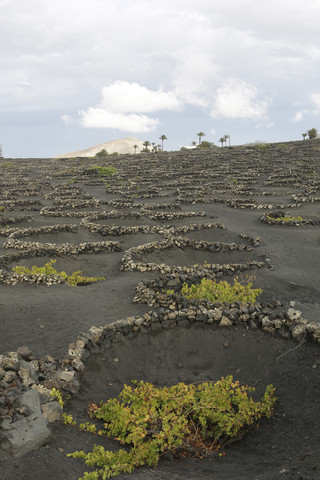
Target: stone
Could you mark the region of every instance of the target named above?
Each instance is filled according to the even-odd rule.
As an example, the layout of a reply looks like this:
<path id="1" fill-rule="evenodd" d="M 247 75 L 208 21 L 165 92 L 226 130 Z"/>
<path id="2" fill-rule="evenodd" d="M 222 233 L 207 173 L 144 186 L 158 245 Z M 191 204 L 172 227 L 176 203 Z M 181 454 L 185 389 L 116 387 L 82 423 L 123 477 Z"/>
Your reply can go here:
<path id="1" fill-rule="evenodd" d="M 222 317 L 219 323 L 219 326 L 223 327 L 226 326 L 232 326 L 233 324 L 232 320 L 231 320 L 227 317 L 226 316 L 222 316 Z"/>
<path id="2" fill-rule="evenodd" d="M 20 374 L 20 370 L 23 370 L 22 375 L 24 375 L 28 377 L 34 381 L 35 382 L 38 380 L 36 371 L 34 366 L 31 362 L 27 362 L 23 360 L 20 360 L 19 364 L 20 366 L 19 372 L 18 372 L 21 379 L 23 380 L 25 378 L 22 378 Z"/>
<path id="3" fill-rule="evenodd" d="M 3 376 L 3 381 L 9 384 L 15 380 L 16 380 L 16 372 L 10 370 L 6 372 L 5 373 Z"/>
<path id="4" fill-rule="evenodd" d="M 213 317 L 216 322 L 220 321 L 222 317 L 222 312 L 219 310 L 214 310 Z"/>
<path id="5" fill-rule="evenodd" d="M 127 319 L 121 319 L 115 322 L 115 324 L 116 328 L 121 330 L 123 327 L 127 327 L 128 326 L 128 322 Z"/>
<path id="6" fill-rule="evenodd" d="M 162 326 L 160 322 L 152 322 L 151 325 L 151 330 L 153 331 L 157 331 L 162 329 Z"/>
<path id="7" fill-rule="evenodd" d="M 33 413 L 41 414 L 40 400 L 40 396 L 39 392 L 35 389 L 31 389 L 27 391 L 19 398 L 19 404 L 21 407 L 24 406 L 29 408 L 32 414 Z"/>
<path id="8" fill-rule="evenodd" d="M 291 321 L 295 321 L 300 319 L 302 314 L 302 312 L 298 310 L 291 308 L 289 308 L 287 312 L 287 318 Z"/>
<path id="9" fill-rule="evenodd" d="M 23 416 L 28 416 L 32 413 L 30 408 L 27 406 L 23 405 L 22 407 L 17 408 L 17 413 Z"/>
<path id="10" fill-rule="evenodd" d="M 252 329 L 257 329 L 258 327 L 258 326 L 254 319 L 250 318 L 249 322 L 248 323 L 249 327 Z"/>
<path id="11" fill-rule="evenodd" d="M 74 369 L 79 372 L 83 372 L 85 369 L 85 367 L 82 361 L 78 358 L 77 358 L 73 360 L 72 364 Z"/>
<path id="12" fill-rule="evenodd" d="M 277 318 L 272 322 L 274 323 L 274 327 L 277 329 L 280 329 L 282 327 L 283 323 L 281 319 Z"/>
<path id="13" fill-rule="evenodd" d="M 63 410 L 61 406 L 57 401 L 53 401 L 42 405 L 42 413 L 44 418 L 46 419 L 48 423 L 51 423 L 55 421 L 60 420 L 62 416 Z"/>
<path id="14" fill-rule="evenodd" d="M 277 328 L 277 333 L 281 335 L 284 338 L 289 339 L 291 336 L 290 330 L 286 329 L 288 328 L 282 327 L 278 329 Z"/>
<path id="15" fill-rule="evenodd" d="M 89 333 L 91 337 L 94 342 L 98 343 L 102 340 L 104 332 L 104 328 L 102 327 L 97 327 L 93 326 L 89 329 Z"/>
<path id="16" fill-rule="evenodd" d="M 196 321 L 201 322 L 205 322 L 207 319 L 207 315 L 203 313 L 197 313 L 196 316 Z"/>
<path id="17" fill-rule="evenodd" d="M 75 378 L 75 372 L 73 371 L 58 371 L 56 374 L 56 378 L 57 378 L 66 382 L 72 382 Z"/>
<path id="18" fill-rule="evenodd" d="M 98 345 L 93 341 L 91 341 L 86 345 L 88 352 L 89 350 L 90 354 L 99 353 L 100 349 Z"/>
<path id="19" fill-rule="evenodd" d="M 24 360 L 29 362 L 35 359 L 32 351 L 26 346 L 20 346 L 22 347 L 18 347 L 17 352 L 21 357 Z"/>
<path id="20" fill-rule="evenodd" d="M 140 318 L 135 319 L 135 322 L 134 320 L 135 325 L 139 327 L 142 326 L 143 322 L 144 324 L 144 318 L 140 317 Z"/>
<path id="21" fill-rule="evenodd" d="M 265 331 L 271 327 L 271 328 L 273 327 L 273 323 L 268 316 L 264 316 L 262 319 L 261 324 L 262 329 Z"/>
<path id="22" fill-rule="evenodd" d="M 305 338 L 306 334 L 306 326 L 304 325 L 298 325 L 294 327 L 292 331 L 292 336 L 294 340 L 300 343 Z"/>
<path id="23" fill-rule="evenodd" d="M 15 352 L 9 352 L 7 356 L 7 357 L 4 358 L 2 362 L 2 368 L 6 370 L 11 370 L 18 371 L 19 367 L 19 357 L 17 353 Z"/>
<path id="24" fill-rule="evenodd" d="M 9 415 L 4 415 L 0 423 L 0 428 L 2 428 L 4 430 L 10 430 L 11 428 L 12 421 L 12 417 Z"/>
<path id="25" fill-rule="evenodd" d="M 16 457 L 19 457 L 31 451 L 40 447 L 50 439 L 51 433 L 47 426 L 45 418 L 43 417 L 41 413 L 34 413 L 29 416 L 22 419 L 12 424 L 10 430 L 4 431 L 2 433 L 1 447 L 6 451 Z"/>

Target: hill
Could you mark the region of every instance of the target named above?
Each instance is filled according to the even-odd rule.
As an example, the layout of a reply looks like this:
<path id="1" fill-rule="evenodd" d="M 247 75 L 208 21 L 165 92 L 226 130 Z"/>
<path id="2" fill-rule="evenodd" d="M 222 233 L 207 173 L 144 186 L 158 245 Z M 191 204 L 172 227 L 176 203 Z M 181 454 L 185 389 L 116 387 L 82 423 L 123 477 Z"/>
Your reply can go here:
<path id="1" fill-rule="evenodd" d="M 83 150 L 57 155 L 56 158 L 61 158 L 84 157 L 91 157 L 96 155 L 100 150 L 104 149 L 110 154 L 117 152 L 117 153 L 122 154 L 131 154 L 135 153 L 134 145 L 138 145 L 137 152 L 139 152 L 144 148 L 142 141 L 134 137 L 126 137 L 116 140 L 114 140 L 97 145 Z"/>

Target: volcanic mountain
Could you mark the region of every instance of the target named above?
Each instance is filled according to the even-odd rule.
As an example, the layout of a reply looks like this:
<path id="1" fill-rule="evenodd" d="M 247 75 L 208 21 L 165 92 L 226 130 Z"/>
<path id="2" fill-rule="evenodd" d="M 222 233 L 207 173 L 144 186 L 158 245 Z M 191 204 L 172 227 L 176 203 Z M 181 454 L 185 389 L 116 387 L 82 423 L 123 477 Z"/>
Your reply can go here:
<path id="1" fill-rule="evenodd" d="M 84 157 L 90 157 L 94 156 L 103 149 L 105 149 L 109 155 L 116 152 L 119 154 L 134 154 L 135 150 L 134 146 L 137 145 L 138 148 L 136 150 L 137 153 L 141 151 L 144 147 L 142 141 L 134 137 L 127 137 L 119 139 L 110 141 L 82 150 L 78 151 L 70 152 L 63 154 L 57 155 L 56 158 L 61 158 Z"/>

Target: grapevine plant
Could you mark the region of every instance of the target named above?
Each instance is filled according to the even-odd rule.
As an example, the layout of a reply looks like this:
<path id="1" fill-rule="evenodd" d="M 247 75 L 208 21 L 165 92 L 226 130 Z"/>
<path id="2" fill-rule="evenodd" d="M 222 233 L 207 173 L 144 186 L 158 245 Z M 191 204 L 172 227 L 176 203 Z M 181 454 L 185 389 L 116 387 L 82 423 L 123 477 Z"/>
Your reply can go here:
<path id="1" fill-rule="evenodd" d="M 12 268 L 13 271 L 22 277 L 24 276 L 31 277 L 40 275 L 44 275 L 48 276 L 57 277 L 61 279 L 66 283 L 71 286 L 84 285 L 93 283 L 98 281 L 105 280 L 105 277 L 91 277 L 83 276 L 81 271 L 76 271 L 69 275 L 63 271 L 59 272 L 52 266 L 57 260 L 51 260 L 42 267 L 32 266 L 30 270 L 28 267 L 22 266 L 16 266 Z"/>
<path id="2" fill-rule="evenodd" d="M 300 216 L 293 216 L 285 215 L 277 217 L 273 217 L 272 215 L 266 215 L 266 217 L 267 219 L 272 221 L 288 223 L 290 222 L 294 222 L 298 223 L 303 222 L 303 218 Z"/>
<path id="3" fill-rule="evenodd" d="M 99 166 L 94 166 L 90 167 L 91 170 L 95 170 L 97 171 L 99 176 L 110 176 L 116 173 L 118 173 L 118 171 L 116 168 L 111 165 L 105 167 Z"/>
<path id="4" fill-rule="evenodd" d="M 250 282 L 243 284 L 238 281 L 238 277 L 234 279 L 234 284 L 232 285 L 225 281 L 218 282 L 212 279 L 203 278 L 200 284 L 193 284 L 189 286 L 184 282 L 181 292 L 181 294 L 188 299 L 207 300 L 213 302 L 221 302 L 232 303 L 236 301 L 250 303 L 254 303 L 258 295 L 262 293 L 262 289 L 252 289 L 252 283 Z"/>
<path id="5" fill-rule="evenodd" d="M 157 387 L 152 384 L 141 381 L 133 381 L 131 386 L 125 385 L 119 396 L 99 405 L 93 403 L 89 404 L 89 413 L 91 418 L 104 422 L 103 430 L 89 422 L 80 425 L 80 429 L 100 435 L 113 437 L 128 448 L 111 451 L 106 451 L 102 445 L 95 445 L 92 452 L 77 451 L 67 456 L 82 459 L 88 465 L 97 468 L 92 472 L 86 472 L 80 480 L 91 480 L 106 479 L 124 473 L 131 473 L 136 467 L 144 465 L 156 466 L 161 456 L 169 452 L 177 456 L 183 457 L 190 455 L 201 458 L 213 453 L 223 456 L 223 450 L 234 441 L 239 439 L 263 417 L 271 418 L 276 400 L 274 386 L 268 385 L 260 401 L 254 401 L 249 394 L 254 391 L 254 387 L 243 386 L 230 375 L 215 382 L 204 382 L 197 385 L 181 383 L 168 387 Z M 73 419 L 68 416 L 66 423 L 74 425 Z"/>

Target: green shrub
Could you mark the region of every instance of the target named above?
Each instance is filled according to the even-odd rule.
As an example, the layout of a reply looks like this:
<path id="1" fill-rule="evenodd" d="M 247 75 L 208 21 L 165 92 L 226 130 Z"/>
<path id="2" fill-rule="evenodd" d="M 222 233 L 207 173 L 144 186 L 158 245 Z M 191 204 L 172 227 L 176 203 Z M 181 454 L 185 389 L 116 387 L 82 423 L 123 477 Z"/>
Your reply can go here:
<path id="1" fill-rule="evenodd" d="M 287 215 L 278 217 L 273 217 L 270 215 L 266 215 L 267 219 L 271 220 L 272 221 L 289 223 L 290 222 L 302 222 L 303 220 L 304 219 L 300 216 L 291 216 Z"/>
<path id="2" fill-rule="evenodd" d="M 232 286 L 226 281 L 215 282 L 217 281 L 215 280 L 203 278 L 200 284 L 193 284 L 189 287 L 185 282 L 180 293 L 188 299 L 207 300 L 213 302 L 224 302 L 231 303 L 238 301 L 250 303 L 254 303 L 258 295 L 262 293 L 262 289 L 251 289 L 253 283 L 249 282 L 245 285 L 239 282 L 237 277 L 236 277 Z"/>
<path id="3" fill-rule="evenodd" d="M 308 130 L 308 133 L 309 139 L 316 138 L 318 133 L 318 132 L 316 128 L 312 128 Z"/>
<path id="4" fill-rule="evenodd" d="M 13 167 L 13 163 L 9 161 L 6 162 L 1 164 L 0 163 L 0 168 L 9 168 Z"/>
<path id="5" fill-rule="evenodd" d="M 105 167 L 99 166 L 93 166 L 89 168 L 92 169 L 97 170 L 99 176 L 110 176 L 118 172 L 118 170 L 114 167 L 110 165 Z"/>
<path id="6" fill-rule="evenodd" d="M 255 148 L 259 150 L 265 150 L 270 148 L 270 145 L 266 143 L 257 143 L 256 145 L 255 143 Z"/>
<path id="7" fill-rule="evenodd" d="M 255 401 L 247 394 L 254 391 L 254 387 L 240 385 L 238 381 L 233 381 L 232 375 L 215 382 L 204 382 L 197 385 L 181 383 L 173 386 L 160 388 L 142 381 L 133 383 L 133 387 L 125 385 L 118 398 L 114 398 L 98 405 L 90 404 L 91 418 L 99 419 L 104 422 L 104 430 L 98 431 L 95 425 L 89 423 L 81 424 L 80 428 L 90 432 L 114 437 L 121 443 L 130 445 L 130 450 L 106 451 L 101 445 L 95 445 L 92 452 L 77 451 L 66 456 L 83 459 L 88 466 L 99 467 L 95 472 L 83 474 L 82 480 L 94 480 L 110 478 L 123 473 L 132 473 L 135 468 L 142 465 L 156 466 L 161 456 L 169 452 L 179 456 L 193 455 L 201 458 L 206 455 L 216 453 L 222 456 L 221 450 L 243 435 L 263 417 L 271 418 L 276 400 L 274 386 L 268 385 L 260 401 Z"/>
<path id="8" fill-rule="evenodd" d="M 203 141 L 195 148 L 200 149 L 209 149 L 218 148 L 213 142 L 205 141 Z"/>
<path id="9" fill-rule="evenodd" d="M 52 266 L 57 260 L 51 260 L 42 267 L 32 266 L 32 268 L 30 269 L 24 266 L 17 266 L 12 268 L 12 271 L 22 276 L 26 276 L 30 277 L 36 275 L 45 275 L 49 276 L 51 275 L 59 277 L 64 280 L 64 282 L 71 286 L 84 285 L 90 284 L 98 281 L 105 280 L 105 277 L 90 277 L 82 276 L 82 271 L 78 271 L 74 272 L 71 275 L 67 275 L 65 271 L 57 272 Z"/>
<path id="10" fill-rule="evenodd" d="M 108 151 L 107 153 L 106 149 L 102 149 L 102 150 L 96 153 L 95 156 L 96 157 L 103 157 L 108 155 Z"/>

